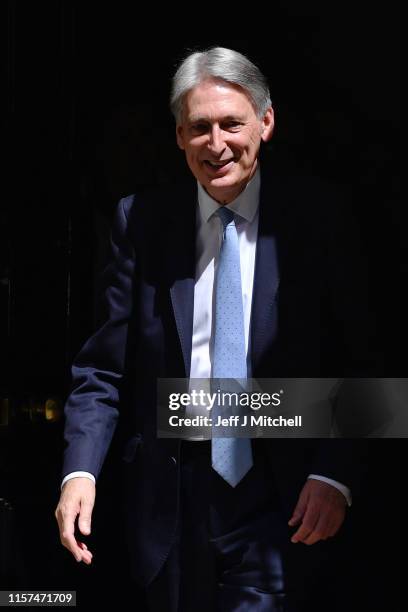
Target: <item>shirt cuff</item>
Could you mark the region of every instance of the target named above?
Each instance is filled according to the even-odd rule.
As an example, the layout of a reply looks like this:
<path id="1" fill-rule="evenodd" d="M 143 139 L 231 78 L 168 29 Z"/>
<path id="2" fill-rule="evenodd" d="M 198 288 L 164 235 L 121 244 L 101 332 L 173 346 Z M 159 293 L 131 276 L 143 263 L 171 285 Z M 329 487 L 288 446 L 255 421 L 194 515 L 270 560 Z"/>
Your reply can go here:
<path id="1" fill-rule="evenodd" d="M 70 473 L 64 477 L 64 478 L 61 485 L 61 489 L 62 489 L 65 483 L 69 480 L 76 477 L 84 477 L 88 478 L 93 481 L 94 485 L 96 483 L 95 478 L 91 473 L 84 471 L 77 471 Z"/>
<path id="2" fill-rule="evenodd" d="M 319 475 L 311 474 L 308 477 L 308 479 L 313 479 L 322 481 L 328 484 L 333 486 L 341 492 L 344 496 L 346 500 L 349 507 L 352 505 L 352 498 L 350 489 L 341 483 L 332 479 Z"/>

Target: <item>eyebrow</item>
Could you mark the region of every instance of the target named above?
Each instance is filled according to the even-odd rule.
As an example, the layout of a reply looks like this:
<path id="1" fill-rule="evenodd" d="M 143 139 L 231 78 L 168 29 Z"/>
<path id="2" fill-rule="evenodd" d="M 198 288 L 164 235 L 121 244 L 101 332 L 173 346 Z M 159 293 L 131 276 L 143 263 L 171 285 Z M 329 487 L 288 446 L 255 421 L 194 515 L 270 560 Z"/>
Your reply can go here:
<path id="1" fill-rule="evenodd" d="M 221 123 L 227 121 L 243 121 L 243 117 L 239 115 L 227 115 L 229 116 L 222 117 L 220 121 Z M 189 123 L 210 123 L 209 119 L 204 117 L 193 117 L 188 119 Z"/>

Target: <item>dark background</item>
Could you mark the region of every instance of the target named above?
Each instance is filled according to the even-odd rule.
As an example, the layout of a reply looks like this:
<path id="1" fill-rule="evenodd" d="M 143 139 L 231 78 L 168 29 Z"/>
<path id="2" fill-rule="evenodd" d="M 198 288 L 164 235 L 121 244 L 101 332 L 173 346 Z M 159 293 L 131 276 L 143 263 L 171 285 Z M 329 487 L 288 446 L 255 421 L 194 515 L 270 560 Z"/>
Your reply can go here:
<path id="1" fill-rule="evenodd" d="M 76 588 L 83 608 L 95 597 L 99 602 L 116 601 L 137 611 L 139 594 L 128 584 L 122 534 L 115 510 L 117 491 L 111 454 L 98 484 L 93 531 L 88 544 L 95 554 L 93 567 L 78 565 L 60 545 L 53 513 L 58 500 L 63 443 L 61 418 L 46 419 L 44 405 L 47 398 L 61 406 L 69 388 L 71 359 L 98 323 L 97 277 L 105 262 L 110 223 L 119 198 L 133 192 L 140 184 L 161 182 L 185 172 L 182 153 L 175 146 L 173 121 L 167 104 L 171 73 L 186 50 L 222 44 L 247 54 L 268 76 L 276 118 L 276 131 L 270 146 L 276 168 L 281 172 L 315 174 L 352 194 L 353 209 L 361 231 L 361 248 L 368 257 L 371 299 L 378 316 L 378 342 L 385 361 L 383 376 L 405 377 L 405 348 L 408 337 L 405 318 L 408 302 L 405 291 L 407 214 L 400 202 L 400 81 L 402 77 L 399 19 L 391 3 L 384 7 L 330 3 L 275 2 L 252 7 L 202 5 L 151 7 L 149 15 L 136 4 L 51 1 L 36 3 L 13 1 L 1 4 L 1 34 L 5 92 L 2 97 L 4 173 L 0 214 L 0 353 L 2 359 L 0 441 L 0 582 L 4 588 Z M 378 457 L 359 505 L 355 505 L 360 545 L 352 556 L 371 606 L 385 601 L 389 612 L 399 610 L 400 576 L 394 558 L 405 546 L 401 516 L 400 478 L 405 449 L 405 439 L 372 441 Z"/>

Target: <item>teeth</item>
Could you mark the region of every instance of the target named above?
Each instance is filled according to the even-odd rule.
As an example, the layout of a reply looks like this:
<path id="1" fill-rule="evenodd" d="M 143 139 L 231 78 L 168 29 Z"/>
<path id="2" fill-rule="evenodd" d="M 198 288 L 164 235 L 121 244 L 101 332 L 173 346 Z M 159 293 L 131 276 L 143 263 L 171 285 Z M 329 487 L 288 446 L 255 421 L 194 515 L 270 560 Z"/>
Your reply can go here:
<path id="1" fill-rule="evenodd" d="M 221 167 L 228 164 L 229 163 L 233 160 L 227 160 L 229 161 L 219 162 L 218 163 L 214 162 L 208 161 L 209 164 L 215 167 Z"/>

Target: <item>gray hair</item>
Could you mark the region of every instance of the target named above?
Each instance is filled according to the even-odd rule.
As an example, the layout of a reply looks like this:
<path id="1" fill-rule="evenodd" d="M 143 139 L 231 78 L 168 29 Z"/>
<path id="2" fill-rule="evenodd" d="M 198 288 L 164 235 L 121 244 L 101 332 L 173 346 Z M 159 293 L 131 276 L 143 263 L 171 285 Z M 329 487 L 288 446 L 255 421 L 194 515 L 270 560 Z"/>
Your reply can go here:
<path id="1" fill-rule="evenodd" d="M 267 109 L 271 106 L 270 93 L 266 79 L 259 69 L 244 55 L 236 51 L 221 47 L 214 47 L 204 51 L 191 53 L 182 61 L 173 77 L 172 82 L 170 101 L 170 108 L 178 124 L 181 120 L 182 108 L 184 96 L 192 89 L 208 78 L 220 79 L 238 86 L 245 90 L 253 105 L 259 119 L 263 118 Z"/>

